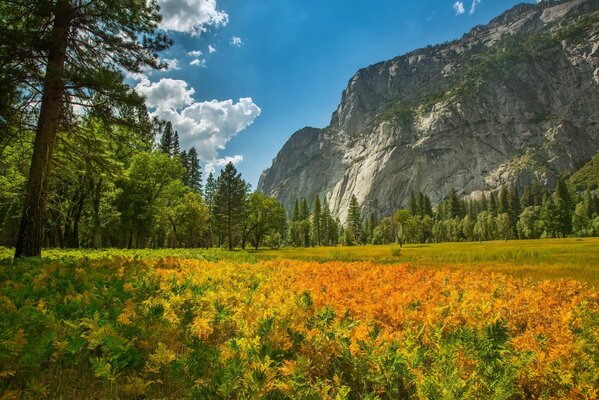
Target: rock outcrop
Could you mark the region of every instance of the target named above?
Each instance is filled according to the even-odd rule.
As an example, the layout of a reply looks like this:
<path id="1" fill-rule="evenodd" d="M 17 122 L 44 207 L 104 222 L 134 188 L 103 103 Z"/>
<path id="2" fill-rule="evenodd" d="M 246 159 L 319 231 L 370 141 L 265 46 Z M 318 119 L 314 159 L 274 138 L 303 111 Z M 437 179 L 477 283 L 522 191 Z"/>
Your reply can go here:
<path id="1" fill-rule="evenodd" d="M 425 192 L 435 203 L 446 197 L 452 188 L 465 195 L 482 190 L 494 190 L 503 182 L 520 186 L 535 178 L 550 186 L 560 173 L 577 169 L 599 151 L 599 0 L 572 0 L 518 5 L 484 26 L 477 26 L 459 40 L 426 48 L 362 69 L 350 80 L 329 126 L 323 129 L 305 128 L 293 134 L 261 177 L 257 189 L 277 198 L 289 209 L 296 198 L 306 197 L 310 202 L 318 195 L 327 200 L 334 214 L 344 221 L 351 196 L 356 196 L 365 213 L 375 211 L 382 217 L 405 205 L 411 192 Z"/>

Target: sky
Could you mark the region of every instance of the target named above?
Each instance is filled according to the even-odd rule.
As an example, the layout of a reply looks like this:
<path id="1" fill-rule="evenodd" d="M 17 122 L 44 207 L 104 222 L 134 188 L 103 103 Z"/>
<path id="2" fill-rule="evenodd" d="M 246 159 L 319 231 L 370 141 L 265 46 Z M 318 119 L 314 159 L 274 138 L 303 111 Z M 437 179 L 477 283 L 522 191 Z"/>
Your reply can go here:
<path id="1" fill-rule="evenodd" d="M 204 165 L 204 180 L 208 171 L 217 171 L 231 160 L 243 176 L 255 190 L 261 172 L 270 166 L 273 159 L 292 133 L 306 126 L 326 127 L 349 80 L 360 68 L 401 55 L 418 48 L 459 38 L 476 25 L 487 23 L 498 14 L 523 1 L 505 0 L 426 0 L 418 1 L 396 0 L 158 0 L 163 18 L 161 26 L 174 41 L 174 46 L 159 55 L 170 68 L 162 71 L 147 71 L 143 74 L 129 76 L 129 82 L 146 97 L 146 104 L 154 115 L 172 122 L 180 137 L 182 148 L 196 147 Z"/>

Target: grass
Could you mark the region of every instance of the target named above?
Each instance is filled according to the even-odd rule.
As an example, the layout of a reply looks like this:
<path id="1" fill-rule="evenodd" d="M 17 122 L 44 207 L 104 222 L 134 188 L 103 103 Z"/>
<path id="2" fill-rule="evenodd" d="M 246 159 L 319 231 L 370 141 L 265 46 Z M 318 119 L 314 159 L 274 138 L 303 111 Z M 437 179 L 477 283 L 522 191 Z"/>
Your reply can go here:
<path id="1" fill-rule="evenodd" d="M 438 269 L 447 268 L 466 271 L 482 271 L 503 273 L 518 277 L 525 277 L 537 280 L 550 279 L 575 279 L 599 288 L 599 238 L 571 238 L 567 239 L 549 239 L 533 240 L 451 243 L 407 245 L 398 252 L 398 245 L 342 247 L 322 247 L 305 249 L 293 248 L 277 250 L 259 250 L 250 252 L 258 258 L 271 259 L 294 259 L 323 262 L 335 260 L 346 261 L 371 261 L 379 263 L 410 263 L 416 267 Z"/>
<path id="2" fill-rule="evenodd" d="M 43 257 L 48 259 L 71 258 L 83 258 L 98 259 L 114 256 L 133 258 L 160 258 L 173 257 L 197 259 L 209 261 L 233 261 L 245 263 L 254 263 L 259 260 L 288 259 L 323 262 L 330 261 L 370 261 L 383 264 L 408 263 L 420 268 L 439 269 L 450 269 L 474 272 L 479 271 L 503 273 L 518 277 L 537 280 L 550 279 L 575 279 L 599 288 L 599 238 L 569 238 L 567 239 L 548 239 L 534 240 L 450 243 L 407 245 L 400 249 L 398 245 L 377 245 L 345 247 L 286 248 L 277 250 L 264 249 L 243 251 L 239 250 L 231 251 L 216 249 L 145 249 L 137 250 L 115 249 L 96 250 L 88 249 L 65 250 L 53 249 L 44 250 Z M 0 248 L 0 259 L 12 257 L 12 249 Z"/>

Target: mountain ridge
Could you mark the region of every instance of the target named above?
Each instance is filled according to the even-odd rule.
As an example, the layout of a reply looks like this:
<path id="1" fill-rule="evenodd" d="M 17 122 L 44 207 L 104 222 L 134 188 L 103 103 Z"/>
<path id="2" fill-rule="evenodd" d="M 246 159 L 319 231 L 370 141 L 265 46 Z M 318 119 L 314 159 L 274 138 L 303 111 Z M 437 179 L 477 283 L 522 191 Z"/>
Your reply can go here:
<path id="1" fill-rule="evenodd" d="M 275 196 L 289 209 L 296 198 L 305 197 L 312 201 L 316 194 L 328 200 L 334 214 L 344 220 L 346 207 L 352 195 L 356 195 L 365 212 L 374 211 L 384 215 L 406 204 L 410 192 L 424 191 L 435 201 L 441 201 L 453 187 L 463 194 L 496 189 L 501 182 L 520 185 L 536 177 L 550 186 L 560 172 L 574 171 L 583 160 L 589 160 L 599 149 L 599 28 L 599 0 L 571 0 L 559 2 L 517 5 L 484 25 L 477 26 L 457 40 L 423 48 L 362 68 L 350 79 L 328 127 L 322 129 L 306 127 L 293 134 L 260 178 L 258 190 Z"/>

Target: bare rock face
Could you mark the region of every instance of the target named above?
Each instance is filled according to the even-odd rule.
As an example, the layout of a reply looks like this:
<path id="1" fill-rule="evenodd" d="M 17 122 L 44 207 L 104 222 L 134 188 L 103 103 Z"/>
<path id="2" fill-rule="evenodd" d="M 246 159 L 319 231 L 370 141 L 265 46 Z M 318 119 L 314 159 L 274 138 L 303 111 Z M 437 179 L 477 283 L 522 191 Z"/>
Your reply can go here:
<path id="1" fill-rule="evenodd" d="M 317 195 L 327 200 L 334 214 L 344 221 L 351 196 L 355 195 L 365 212 L 376 212 L 383 217 L 406 205 L 410 193 L 422 191 L 438 202 L 447 196 L 452 188 L 465 195 L 482 190 L 495 190 L 503 182 L 520 186 L 536 178 L 551 186 L 561 172 L 575 170 L 599 151 L 599 0 L 572 0 L 518 5 L 484 26 L 477 26 L 460 40 L 419 50 L 360 70 L 350 81 L 328 127 L 323 129 L 305 128 L 293 134 L 261 177 L 257 189 L 278 198 L 289 210 L 296 198 L 314 199 Z"/>

